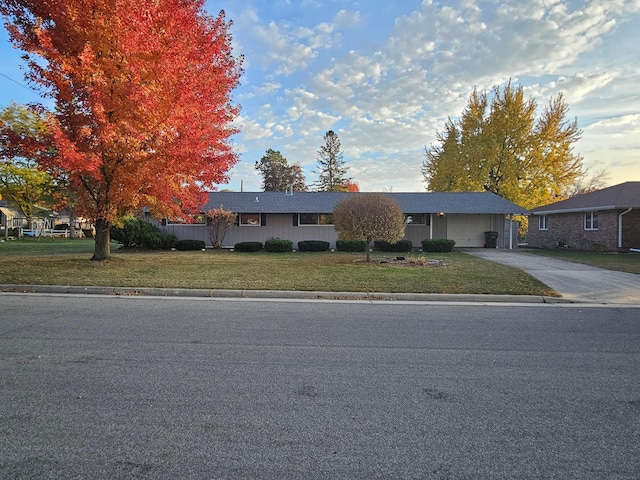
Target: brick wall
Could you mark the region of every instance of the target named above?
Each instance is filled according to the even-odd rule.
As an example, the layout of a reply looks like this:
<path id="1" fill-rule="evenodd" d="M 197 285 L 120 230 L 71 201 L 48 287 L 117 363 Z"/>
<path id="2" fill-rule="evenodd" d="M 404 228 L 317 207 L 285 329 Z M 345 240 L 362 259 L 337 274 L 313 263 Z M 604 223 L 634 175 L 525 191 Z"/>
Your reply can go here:
<path id="1" fill-rule="evenodd" d="M 640 248 L 640 210 L 633 210 L 623 216 L 623 248 Z"/>
<path id="2" fill-rule="evenodd" d="M 548 230 L 539 230 L 538 216 L 530 216 L 529 223 L 528 242 L 529 246 L 537 248 L 555 248 L 559 239 L 574 250 L 598 250 L 613 251 L 617 250 L 618 226 L 618 216 L 621 211 L 611 211 L 598 211 L 598 230 L 584 230 L 584 223 L 585 212 L 558 214 L 551 214 L 547 216 L 547 224 Z M 635 227 L 640 229 L 640 221 Z"/>

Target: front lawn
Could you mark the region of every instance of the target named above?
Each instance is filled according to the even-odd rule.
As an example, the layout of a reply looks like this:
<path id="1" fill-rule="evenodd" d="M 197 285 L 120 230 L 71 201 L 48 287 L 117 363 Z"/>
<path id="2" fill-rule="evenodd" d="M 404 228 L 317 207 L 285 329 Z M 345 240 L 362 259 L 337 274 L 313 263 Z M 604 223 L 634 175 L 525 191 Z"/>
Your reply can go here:
<path id="1" fill-rule="evenodd" d="M 391 263 L 364 262 L 364 254 L 339 252 L 274 254 L 270 253 L 246 253 L 223 251 L 169 252 L 120 252 L 114 248 L 112 260 L 101 262 L 88 261 L 94 248 L 92 240 L 41 239 L 40 243 L 30 240 L 0 243 L 0 284 L 35 284 L 214 289 L 279 290 L 353 292 L 498 294 L 529 295 L 556 295 L 553 291 L 531 276 L 519 270 L 460 253 L 446 254 L 431 254 L 417 253 L 405 256 L 444 261 L 441 267 L 402 266 Z M 372 260 L 398 255 L 372 252 Z"/>

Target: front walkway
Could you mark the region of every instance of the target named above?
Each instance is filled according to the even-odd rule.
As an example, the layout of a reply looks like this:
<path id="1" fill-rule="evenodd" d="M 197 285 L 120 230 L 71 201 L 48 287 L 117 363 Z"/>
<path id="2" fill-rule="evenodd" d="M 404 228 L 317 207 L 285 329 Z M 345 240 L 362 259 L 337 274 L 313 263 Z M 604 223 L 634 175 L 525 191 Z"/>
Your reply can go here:
<path id="1" fill-rule="evenodd" d="M 516 267 L 528 273 L 559 293 L 568 300 L 583 302 L 625 304 L 640 304 L 640 275 L 613 271 L 514 250 L 492 249 L 463 249 L 459 251 L 498 263 Z"/>

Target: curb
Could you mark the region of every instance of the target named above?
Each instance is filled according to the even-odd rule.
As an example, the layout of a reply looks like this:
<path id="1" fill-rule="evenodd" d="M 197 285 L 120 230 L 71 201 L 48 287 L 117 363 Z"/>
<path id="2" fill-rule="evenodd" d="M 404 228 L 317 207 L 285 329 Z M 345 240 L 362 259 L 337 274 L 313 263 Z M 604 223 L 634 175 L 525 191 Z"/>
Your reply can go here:
<path id="1" fill-rule="evenodd" d="M 189 297 L 199 298 L 282 299 L 357 301 L 364 301 L 443 302 L 505 303 L 559 304 L 557 303 L 578 303 L 570 300 L 556 297 L 525 295 L 460 294 L 387 293 L 373 292 L 344 292 L 244 290 L 200 289 L 115 287 L 87 286 L 36 285 L 5 284 L 0 286 L 0 292 L 9 293 L 76 294 L 123 296 Z"/>

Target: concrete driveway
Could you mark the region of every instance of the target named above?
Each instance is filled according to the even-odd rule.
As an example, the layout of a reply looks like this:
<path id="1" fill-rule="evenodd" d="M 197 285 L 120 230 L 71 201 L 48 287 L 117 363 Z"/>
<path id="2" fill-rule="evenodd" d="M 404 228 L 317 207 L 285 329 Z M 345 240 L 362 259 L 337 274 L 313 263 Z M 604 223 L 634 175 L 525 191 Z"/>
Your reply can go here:
<path id="1" fill-rule="evenodd" d="M 487 249 L 462 249 L 463 252 L 498 263 L 516 267 L 530 274 L 561 294 L 563 298 L 578 302 L 625 304 L 640 304 L 640 275 L 613 271 L 522 252 L 517 250 Z M 640 253 L 637 260 L 640 261 Z"/>

